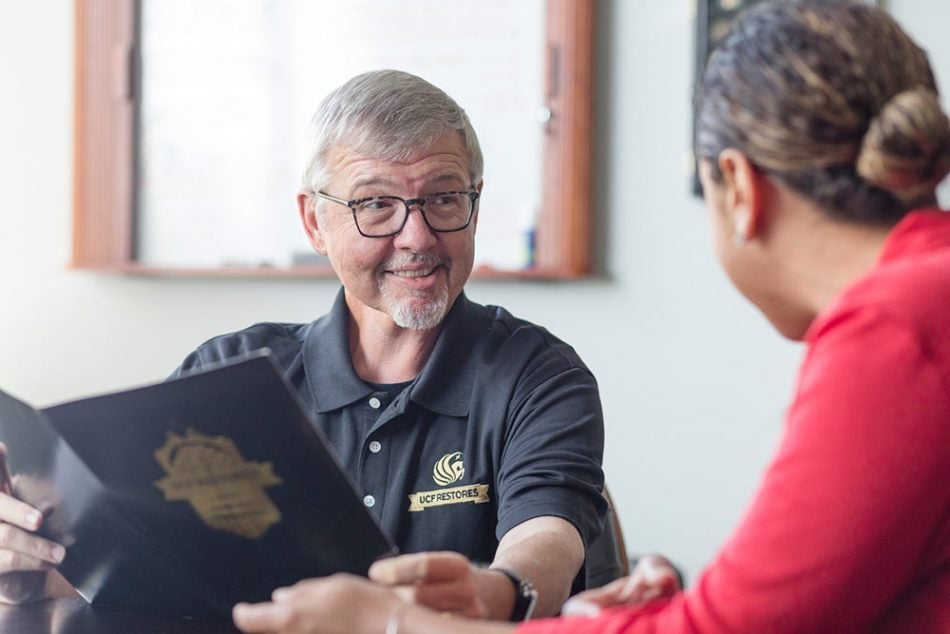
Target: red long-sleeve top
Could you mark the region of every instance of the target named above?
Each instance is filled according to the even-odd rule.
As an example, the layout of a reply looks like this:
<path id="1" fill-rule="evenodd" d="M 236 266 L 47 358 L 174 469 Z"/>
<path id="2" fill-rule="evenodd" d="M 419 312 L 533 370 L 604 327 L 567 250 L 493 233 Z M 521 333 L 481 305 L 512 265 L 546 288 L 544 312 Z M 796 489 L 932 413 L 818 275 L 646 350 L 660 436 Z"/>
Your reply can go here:
<path id="1" fill-rule="evenodd" d="M 747 513 L 736 530 L 692 589 L 666 600 L 635 608 L 613 608 L 594 618 L 553 619 L 520 625 L 517 634 L 556 634 L 678 632 L 914 632 L 950 632 L 950 213 L 919 211 L 908 215 L 889 234 L 877 266 L 849 289 L 811 325 L 804 339 L 808 345 L 780 446 Z"/>

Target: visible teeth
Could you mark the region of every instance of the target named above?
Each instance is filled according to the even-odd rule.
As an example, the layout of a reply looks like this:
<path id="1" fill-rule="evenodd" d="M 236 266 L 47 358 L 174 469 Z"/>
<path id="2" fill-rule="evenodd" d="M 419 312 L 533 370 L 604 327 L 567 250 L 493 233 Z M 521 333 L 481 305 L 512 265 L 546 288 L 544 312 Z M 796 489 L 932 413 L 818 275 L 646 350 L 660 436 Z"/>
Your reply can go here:
<path id="1" fill-rule="evenodd" d="M 430 275 L 434 270 L 434 268 L 428 268 L 430 269 L 410 270 L 395 270 L 391 273 L 397 276 L 411 278 L 422 277 Z"/>

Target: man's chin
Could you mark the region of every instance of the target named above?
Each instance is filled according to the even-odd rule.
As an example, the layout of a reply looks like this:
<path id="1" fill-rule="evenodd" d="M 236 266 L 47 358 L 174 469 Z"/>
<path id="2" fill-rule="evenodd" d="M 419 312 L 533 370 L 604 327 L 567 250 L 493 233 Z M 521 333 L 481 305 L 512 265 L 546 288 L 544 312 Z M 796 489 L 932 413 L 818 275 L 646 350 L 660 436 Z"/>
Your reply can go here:
<path id="1" fill-rule="evenodd" d="M 396 325 L 405 328 L 417 330 L 427 330 L 437 327 L 443 320 L 447 311 L 447 297 L 443 294 L 441 297 L 428 299 L 416 298 L 401 301 L 394 304 L 390 313 Z"/>

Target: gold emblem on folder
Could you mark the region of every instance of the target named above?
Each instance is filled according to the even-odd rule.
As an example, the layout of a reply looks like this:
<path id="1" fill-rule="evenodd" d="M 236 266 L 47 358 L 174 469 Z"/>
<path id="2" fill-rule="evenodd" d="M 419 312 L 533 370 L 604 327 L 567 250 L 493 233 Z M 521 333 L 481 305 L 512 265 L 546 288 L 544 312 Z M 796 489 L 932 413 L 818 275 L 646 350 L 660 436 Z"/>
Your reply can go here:
<path id="1" fill-rule="evenodd" d="M 154 457 L 169 475 L 155 482 L 168 502 L 187 500 L 206 525 L 212 528 L 227 531 L 249 539 L 257 539 L 264 535 L 270 526 L 279 522 L 281 518 L 280 512 L 265 492 L 265 487 L 281 484 L 282 480 L 273 473 L 273 465 L 269 462 L 246 461 L 232 440 L 224 436 L 208 436 L 188 428 L 183 436 L 169 432 L 166 444 L 154 452 Z"/>

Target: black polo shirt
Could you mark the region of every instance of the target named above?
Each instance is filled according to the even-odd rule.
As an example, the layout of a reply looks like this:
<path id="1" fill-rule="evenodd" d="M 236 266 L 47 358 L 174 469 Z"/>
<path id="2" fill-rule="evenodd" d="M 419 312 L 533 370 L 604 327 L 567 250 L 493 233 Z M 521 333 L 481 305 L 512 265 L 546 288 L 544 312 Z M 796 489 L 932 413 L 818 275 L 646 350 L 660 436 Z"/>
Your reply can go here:
<path id="1" fill-rule="evenodd" d="M 603 418 L 595 379 L 571 348 L 542 328 L 514 317 L 502 308 L 479 305 L 460 295 L 445 320 L 432 352 L 420 375 L 399 391 L 368 384 L 356 375 L 349 356 L 347 334 L 349 315 L 341 290 L 330 313 L 309 324 L 264 323 L 209 340 L 186 358 L 176 374 L 264 347 L 272 349 L 311 415 L 335 448 L 364 502 L 403 552 L 446 550 L 461 552 L 474 561 L 491 562 L 500 538 L 515 525 L 537 516 L 558 516 L 573 523 L 587 545 L 599 534 L 605 509 L 602 491 Z"/>

